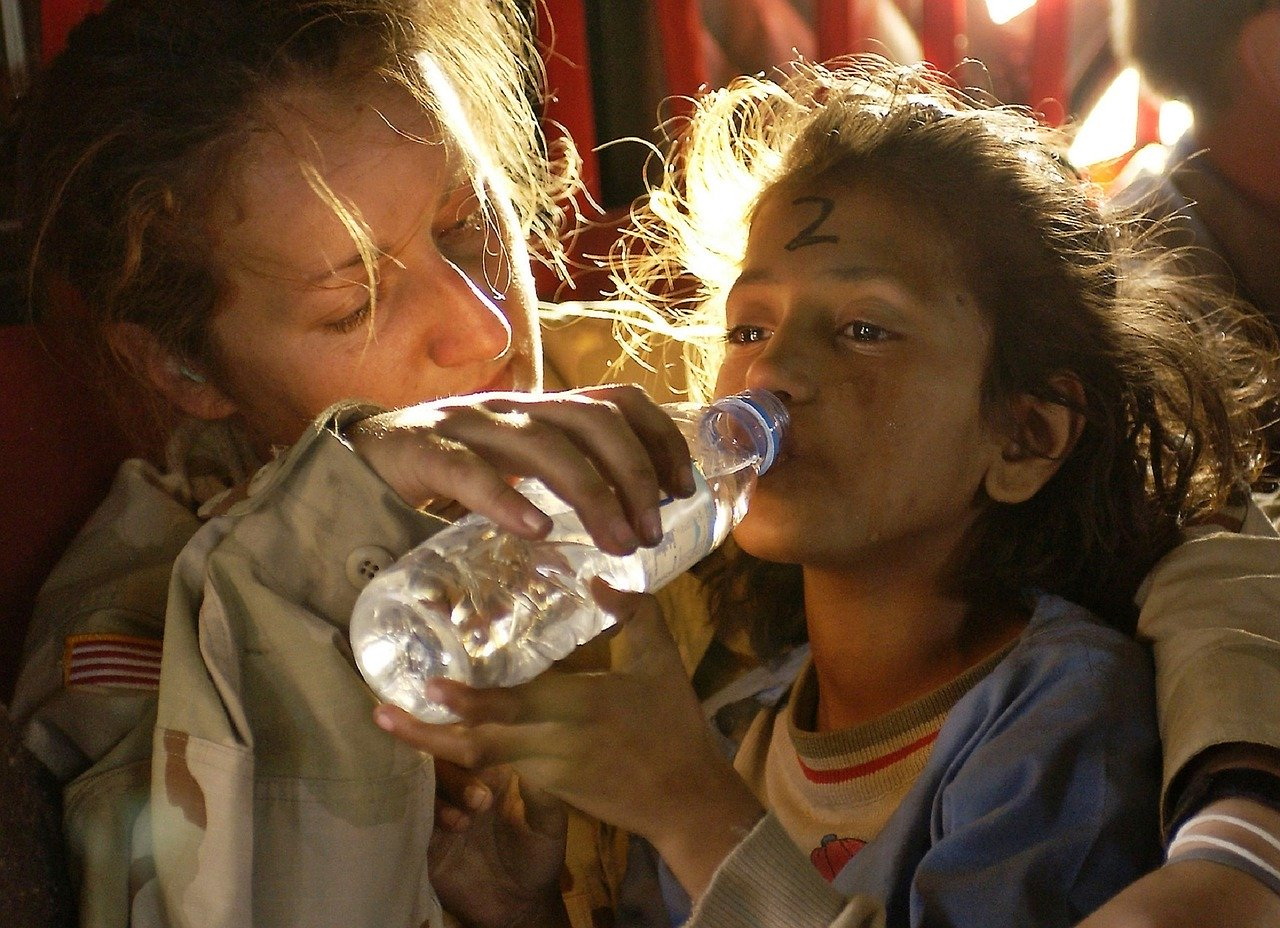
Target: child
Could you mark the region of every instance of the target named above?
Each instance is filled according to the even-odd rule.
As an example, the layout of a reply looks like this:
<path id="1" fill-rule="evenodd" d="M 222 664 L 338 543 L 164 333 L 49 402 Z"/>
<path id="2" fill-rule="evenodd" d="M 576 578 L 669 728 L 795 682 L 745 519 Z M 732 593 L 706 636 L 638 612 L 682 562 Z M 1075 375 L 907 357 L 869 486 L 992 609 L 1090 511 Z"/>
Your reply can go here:
<path id="1" fill-rule="evenodd" d="M 718 370 L 716 392 L 770 388 L 788 402 L 793 426 L 783 458 L 761 481 L 734 539 L 742 551 L 708 579 L 721 619 L 746 626 L 759 651 L 807 640 L 810 656 L 784 699 L 758 713 L 730 769 L 721 760 L 650 601 L 601 589 L 603 606 L 632 618 L 615 674 L 548 676 L 509 691 L 472 691 L 444 680 L 431 686 L 468 724 L 433 729 L 380 709 L 382 723 L 438 756 L 473 764 L 513 761 L 525 776 L 592 814 L 648 837 L 695 900 L 694 924 L 870 924 L 873 899 L 893 925 L 1073 925 L 1158 861 L 1158 742 L 1146 652 L 1128 637 L 1139 582 L 1178 541 L 1180 525 L 1219 506 L 1255 473 L 1261 459 L 1253 411 L 1266 399 L 1274 352 L 1262 326 L 1225 297 L 1167 272 L 1168 257 L 1141 248 L 1128 224 L 1106 218 L 1090 189 L 1062 164 L 1051 134 L 1023 113 L 973 104 L 921 71 L 863 59 L 843 72 L 802 66 L 785 87 L 747 79 L 703 102 L 639 228 L 651 249 L 631 258 L 642 274 L 663 282 L 692 272 L 702 288 L 691 323 L 721 318 L 726 340 L 706 349 Z M 763 561 L 795 565 L 796 583 L 760 582 Z"/>

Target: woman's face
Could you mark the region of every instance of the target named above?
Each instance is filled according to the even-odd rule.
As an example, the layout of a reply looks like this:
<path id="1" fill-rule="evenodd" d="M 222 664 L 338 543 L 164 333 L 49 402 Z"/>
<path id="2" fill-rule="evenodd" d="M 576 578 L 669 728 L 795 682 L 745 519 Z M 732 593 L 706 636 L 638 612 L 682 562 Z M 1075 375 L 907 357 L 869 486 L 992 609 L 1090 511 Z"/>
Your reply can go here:
<path id="1" fill-rule="evenodd" d="M 217 212 L 213 229 L 224 295 L 211 320 L 211 382 L 229 399 L 255 439 L 264 445 L 292 443 L 316 415 L 338 400 L 357 397 L 389 408 L 469 392 L 539 388 L 541 372 L 532 283 L 524 244 L 514 236 L 508 206 L 500 202 L 498 222 L 484 219 L 467 166 L 418 103 L 403 89 L 382 85 L 362 95 L 338 96 L 301 88 L 270 110 L 272 129 L 255 132 L 237 163 L 239 178 Z M 341 203 L 362 224 L 373 245 L 378 284 L 376 307 L 370 311 L 368 278 L 354 237 L 332 206 Z M 308 178 L 302 164 L 314 165 L 318 173 Z"/>
<path id="2" fill-rule="evenodd" d="M 874 184 L 777 189 L 766 196 L 753 223 L 743 270 L 727 299 L 727 354 L 716 386 L 721 394 L 759 387 L 788 393 L 793 429 L 785 456 L 760 481 L 749 512 L 734 536 L 746 551 L 766 559 L 834 570 L 864 569 L 938 575 L 978 511 L 984 476 L 1005 445 L 983 415 L 981 392 L 990 336 L 952 245 L 924 215 Z"/>

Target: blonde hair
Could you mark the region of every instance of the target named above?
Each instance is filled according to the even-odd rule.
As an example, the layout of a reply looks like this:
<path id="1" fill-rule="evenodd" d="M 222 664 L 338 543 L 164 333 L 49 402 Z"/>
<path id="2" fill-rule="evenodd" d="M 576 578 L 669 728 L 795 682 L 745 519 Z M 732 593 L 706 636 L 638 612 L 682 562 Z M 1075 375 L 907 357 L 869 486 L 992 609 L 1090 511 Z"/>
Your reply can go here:
<path id="1" fill-rule="evenodd" d="M 206 225 L 212 202 L 235 178 L 237 156 L 267 106 L 291 88 L 305 85 L 336 94 L 355 93 L 369 79 L 394 83 L 407 88 L 445 130 L 446 140 L 475 161 L 477 194 L 485 197 L 479 175 L 485 174 L 513 209 L 519 235 L 540 245 L 545 260 L 559 266 L 565 192 L 573 186 L 576 158 L 569 148 L 550 158 L 534 110 L 541 84 L 540 62 L 518 0 L 271 0 L 116 0 L 77 27 L 26 103 L 19 141 L 19 210 L 30 241 L 32 280 L 65 279 L 83 296 L 94 329 L 118 320 L 139 323 L 179 357 L 207 357 L 207 323 L 220 295 L 220 279 Z M 374 248 L 358 210 L 334 196 L 317 165 L 299 165 L 312 188 L 343 221 L 363 256 L 371 289 L 376 289 Z"/>

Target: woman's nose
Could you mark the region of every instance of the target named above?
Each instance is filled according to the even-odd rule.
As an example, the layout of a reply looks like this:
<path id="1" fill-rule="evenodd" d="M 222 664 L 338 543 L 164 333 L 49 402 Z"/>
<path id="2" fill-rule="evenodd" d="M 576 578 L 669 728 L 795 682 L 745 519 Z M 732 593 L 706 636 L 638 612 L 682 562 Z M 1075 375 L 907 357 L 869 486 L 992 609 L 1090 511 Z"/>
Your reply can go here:
<path id="1" fill-rule="evenodd" d="M 453 367 L 501 358 L 511 350 L 513 339 L 512 326 L 501 305 L 472 280 L 468 274 L 452 262 L 444 259 L 443 304 L 437 311 L 428 349 L 431 360 L 440 367 Z"/>

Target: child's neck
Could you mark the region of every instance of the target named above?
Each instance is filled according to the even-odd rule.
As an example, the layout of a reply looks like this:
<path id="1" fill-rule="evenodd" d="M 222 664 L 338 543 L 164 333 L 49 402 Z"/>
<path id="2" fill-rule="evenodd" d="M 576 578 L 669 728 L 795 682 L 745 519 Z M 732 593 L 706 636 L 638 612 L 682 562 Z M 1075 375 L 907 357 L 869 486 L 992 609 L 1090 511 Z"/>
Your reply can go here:
<path id="1" fill-rule="evenodd" d="M 940 592 L 941 583 L 922 583 L 920 576 L 892 576 L 876 570 L 874 576 L 806 568 L 804 597 L 810 645 L 819 691 L 817 726 L 818 731 L 840 730 L 871 721 L 939 688 L 1007 644 L 1025 628 L 1027 615 L 1014 611 L 976 614 L 968 603 Z"/>

